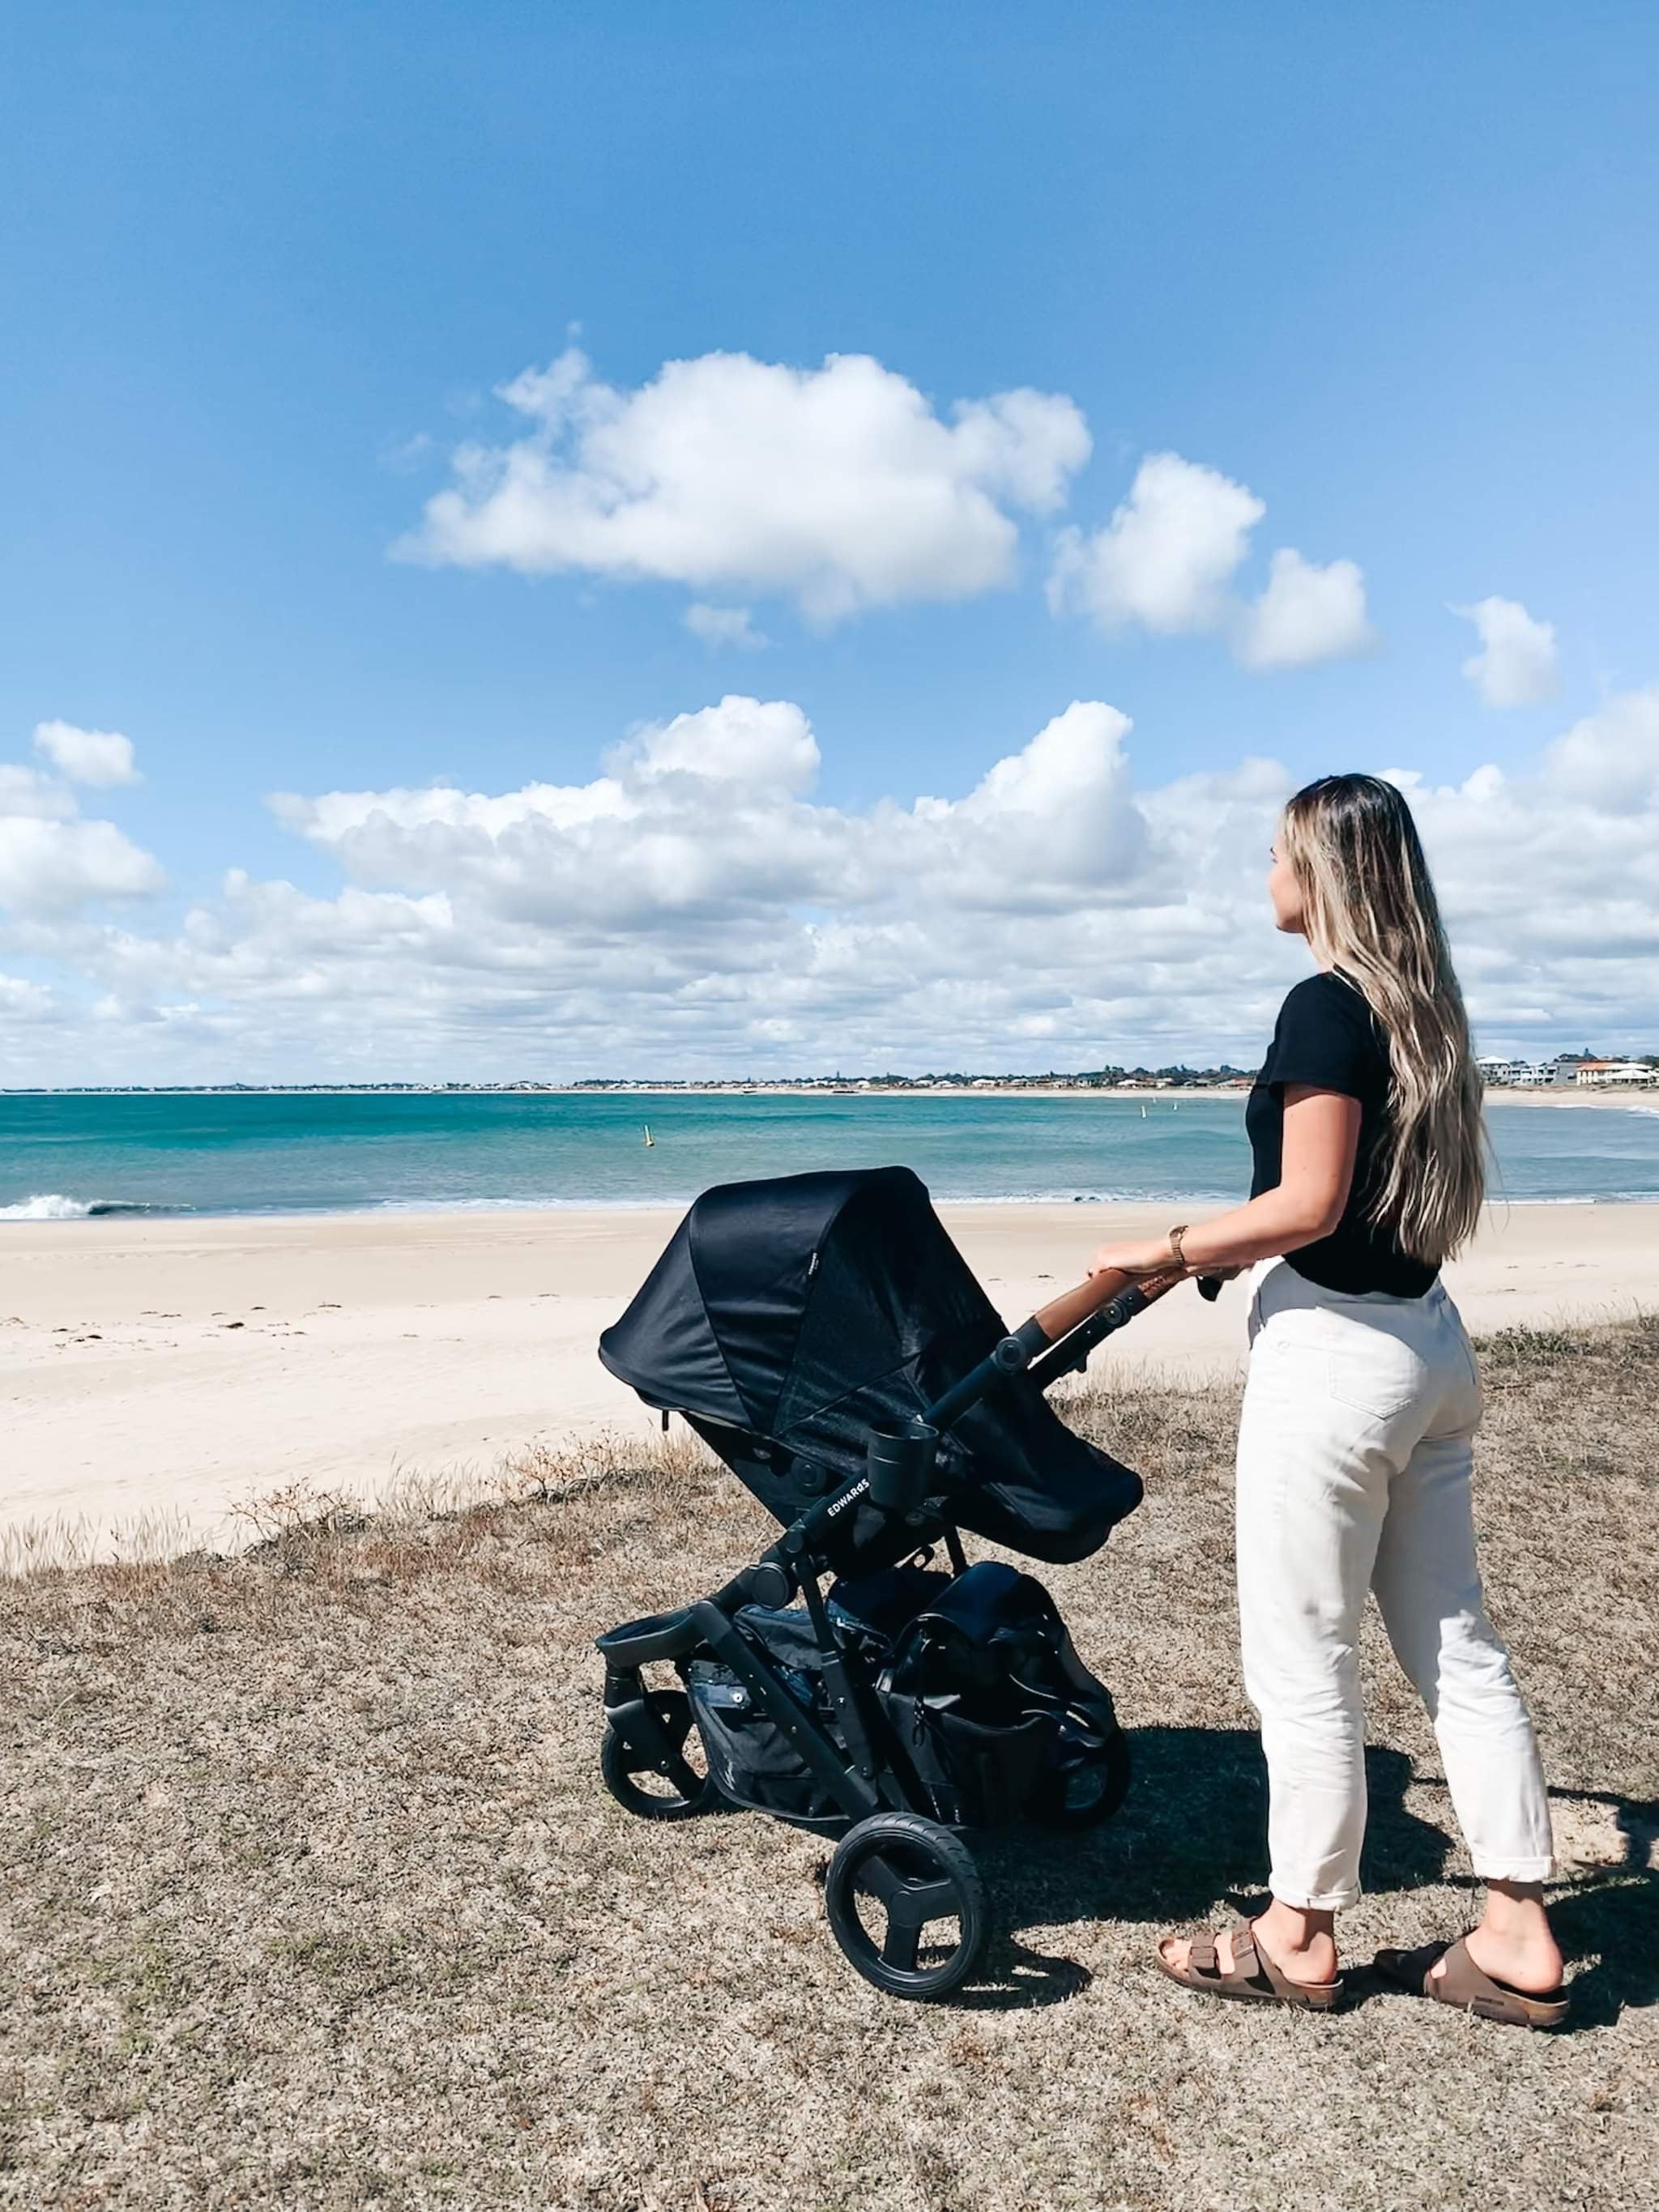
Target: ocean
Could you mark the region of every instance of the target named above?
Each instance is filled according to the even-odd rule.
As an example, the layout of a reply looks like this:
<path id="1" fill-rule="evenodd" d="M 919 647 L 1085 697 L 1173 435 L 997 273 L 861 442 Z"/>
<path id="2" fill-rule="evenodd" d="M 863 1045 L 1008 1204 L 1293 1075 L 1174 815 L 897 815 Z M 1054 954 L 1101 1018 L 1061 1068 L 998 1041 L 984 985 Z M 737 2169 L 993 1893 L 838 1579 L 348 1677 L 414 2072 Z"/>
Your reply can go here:
<path id="1" fill-rule="evenodd" d="M 917 1170 L 939 1200 L 1231 1202 L 1247 1194 L 1249 1164 L 1240 1097 L 1039 1097 L 1017 1094 L 526 1094 L 277 1095 L 0 1096 L 0 1222 L 125 1215 L 279 1213 L 519 1206 L 682 1205 L 713 1182 L 836 1166 L 902 1163 Z M 1492 1102 L 1487 1114 L 1498 1165 L 1492 1194 L 1516 1200 L 1659 1200 L 1659 1108 L 1541 1108 Z"/>

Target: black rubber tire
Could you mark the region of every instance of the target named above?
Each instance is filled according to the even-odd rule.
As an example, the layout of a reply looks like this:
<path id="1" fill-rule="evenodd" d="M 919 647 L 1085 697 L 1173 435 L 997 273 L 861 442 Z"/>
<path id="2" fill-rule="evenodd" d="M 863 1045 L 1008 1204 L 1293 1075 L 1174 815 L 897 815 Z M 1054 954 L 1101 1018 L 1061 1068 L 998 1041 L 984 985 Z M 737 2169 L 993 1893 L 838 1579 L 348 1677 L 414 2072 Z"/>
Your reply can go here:
<path id="1" fill-rule="evenodd" d="M 689 1769 L 698 1786 L 687 1792 L 683 1778 L 675 1781 L 672 1792 L 642 1789 L 634 1778 L 642 1774 L 659 1774 L 661 1771 L 630 1747 L 615 1729 L 608 1727 L 601 1745 L 600 1768 L 608 1791 L 623 1808 L 635 1817 L 657 1821 L 678 1821 L 695 1817 L 719 1799 L 712 1777 Z M 683 1752 L 695 1729 L 690 1701 L 684 1692 L 674 1690 L 647 1692 L 648 1701 L 658 1721 L 678 1752 Z"/>
<path id="2" fill-rule="evenodd" d="M 1121 1728 L 1115 1728 L 1098 1753 L 1091 1759 L 1074 1762 L 1060 1767 L 1032 1809 L 1041 1825 L 1061 1831 L 1079 1831 L 1103 1824 L 1120 1811 L 1133 1781 L 1133 1764 L 1128 1738 Z"/>
<path id="3" fill-rule="evenodd" d="M 831 1860 L 824 1888 L 830 1926 L 842 1951 L 860 1975 L 888 1995 L 919 2001 L 939 2000 L 953 1992 L 973 1974 L 989 1933 L 983 1885 L 972 1854 L 954 1831 L 918 1815 L 890 1811 L 871 1815 L 848 1831 Z M 879 1949 L 857 1913 L 858 1895 L 876 1895 L 869 1878 L 878 1871 L 884 1884 L 914 1899 L 911 1911 L 889 1920 L 887 1937 Z M 931 1890 L 941 1906 L 930 1918 L 954 1917 L 960 1929 L 956 1946 L 945 1959 L 925 1966 L 915 1966 L 919 1936 L 929 1922 L 913 1916 Z"/>

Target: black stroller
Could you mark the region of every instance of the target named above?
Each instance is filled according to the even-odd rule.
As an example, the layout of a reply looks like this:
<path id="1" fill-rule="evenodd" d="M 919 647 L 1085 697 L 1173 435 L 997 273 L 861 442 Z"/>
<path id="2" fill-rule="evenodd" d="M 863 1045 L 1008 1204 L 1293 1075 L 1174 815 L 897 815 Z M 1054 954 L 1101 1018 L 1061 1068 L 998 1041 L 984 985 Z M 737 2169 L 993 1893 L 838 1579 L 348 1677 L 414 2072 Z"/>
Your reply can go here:
<path id="1" fill-rule="evenodd" d="M 1042 1584 L 1001 1562 L 968 1564 L 961 1530 L 1049 1563 L 1085 1559 L 1141 1498 L 1139 1478 L 1065 1426 L 1042 1391 L 1178 1278 L 1091 1279 L 1009 1334 L 947 1235 L 917 1177 L 899 1167 L 719 1186 L 698 1199 L 623 1316 L 600 1340 L 602 1361 L 653 1407 L 679 1413 L 784 1527 L 781 1540 L 715 1594 L 673 1612 L 619 1626 L 598 1641 L 606 1668 L 603 1777 L 617 1802 L 642 1818 L 679 1820 L 726 1801 L 841 1837 L 825 1881 L 830 1923 L 850 1963 L 884 1991 L 917 1999 L 945 1996 L 972 1975 L 988 1936 L 982 1882 L 962 1832 L 1021 1820 L 1075 1827 L 1109 1818 L 1129 1786 L 1129 1753 L 1108 1690 L 1083 1666 Z M 680 1687 L 648 1688 L 641 1668 L 666 1662 Z"/>

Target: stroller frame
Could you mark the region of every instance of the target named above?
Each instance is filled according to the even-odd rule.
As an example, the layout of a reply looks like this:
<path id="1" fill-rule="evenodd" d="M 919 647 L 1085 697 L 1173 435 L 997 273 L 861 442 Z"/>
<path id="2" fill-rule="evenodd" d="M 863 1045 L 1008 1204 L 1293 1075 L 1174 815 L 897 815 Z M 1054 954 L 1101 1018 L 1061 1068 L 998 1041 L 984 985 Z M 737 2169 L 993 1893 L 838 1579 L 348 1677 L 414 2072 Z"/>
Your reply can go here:
<path id="1" fill-rule="evenodd" d="M 902 1429 L 869 1431 L 866 1472 L 817 1500 L 760 1559 L 709 1595 L 672 1611 L 621 1626 L 597 1640 L 605 1668 L 603 1771 L 610 1791 L 628 1811 L 648 1819 L 678 1820 L 710 1808 L 720 1793 L 684 1756 L 694 1721 L 686 1692 L 649 1688 L 641 1670 L 709 1653 L 732 1672 L 793 1747 L 841 1816 L 775 1815 L 802 1826 L 845 1829 L 825 1881 L 831 1929 L 852 1966 L 876 1986 L 892 1995 L 925 1999 L 949 1995 L 974 1972 L 988 1933 L 981 1882 L 961 1825 L 939 1821 L 878 1698 L 867 1670 L 839 1640 L 820 1584 L 832 1569 L 827 1542 L 843 1515 L 865 1502 L 879 1509 L 889 1562 L 894 1534 L 914 1539 L 914 1553 L 943 1543 L 956 1577 L 969 1565 L 949 1497 L 930 1488 L 937 1438 L 1000 1385 L 1021 1374 L 1040 1389 L 1085 1366 L 1091 1352 L 1181 1279 L 1176 1274 L 1143 1282 L 1097 1278 L 1032 1316 Z M 801 1704 L 764 1652 L 737 1625 L 744 1607 L 782 1607 L 803 1597 L 821 1656 L 823 1679 L 847 1753 Z M 1086 1709 L 1101 1717 L 1099 1795 L 1075 1814 L 1056 1813 L 1060 1825 L 1089 1826 L 1116 1811 L 1128 1784 L 1127 1745 L 1112 1716 L 1110 1698 L 1064 1640 L 1060 1662 Z M 942 1960 L 918 1962 L 922 1932 L 932 1922 L 955 1918 L 958 1941 Z M 872 1902 L 886 1917 L 886 1934 L 878 1944 L 859 1909 Z M 666 1783 L 669 1794 L 640 1785 L 647 1774 Z"/>

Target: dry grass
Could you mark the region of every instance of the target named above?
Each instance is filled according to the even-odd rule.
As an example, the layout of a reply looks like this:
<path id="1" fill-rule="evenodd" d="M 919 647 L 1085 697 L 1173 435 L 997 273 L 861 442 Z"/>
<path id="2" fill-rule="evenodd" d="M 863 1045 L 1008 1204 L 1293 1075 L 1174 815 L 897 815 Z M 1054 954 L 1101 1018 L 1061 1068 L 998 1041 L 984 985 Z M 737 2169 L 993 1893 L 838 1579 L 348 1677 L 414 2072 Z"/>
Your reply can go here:
<path id="1" fill-rule="evenodd" d="M 1491 1340 L 1479 1498 L 1489 1584 L 1540 1723 L 1567 1864 L 1558 1922 L 1580 1977 L 1577 2033 L 1530 2039 L 1376 1992 L 1333 2021 L 1205 2004 L 1169 1988 L 1146 1962 L 1157 1931 L 1248 1899 L 1262 1874 L 1263 1778 L 1236 1673 L 1228 1519 L 1232 1395 L 1136 1386 L 1078 1401 L 1072 1413 L 1147 1473 L 1149 1502 L 1094 1562 L 1047 1577 L 1137 1736 L 1138 1786 L 1116 1823 L 1082 1841 L 1011 1840 L 987 1853 L 1003 1925 L 989 1987 L 949 2009 L 885 2002 L 849 1973 L 822 1925 L 819 1841 L 748 1815 L 655 1829 L 628 1820 L 599 1788 L 597 1630 L 710 1587 L 766 1540 L 770 1523 L 695 1451 L 606 1451 L 519 1468 L 496 1490 L 416 1496 L 367 1516 L 349 1500 L 286 1500 L 246 1557 L 76 1567 L 0 1585 L 4 1908 L 0 1930 L 0 2203 L 54 2207 L 560 2207 L 674 2212 L 1146 2207 L 1626 2207 L 1651 2203 L 1659 2145 L 1659 1876 L 1656 1876 L 1659 1332 L 1638 1325 Z M 1465 1925 L 1471 1887 L 1428 1732 L 1388 1660 L 1374 1650 L 1369 1893 L 1344 1930 L 1352 1955 Z"/>

